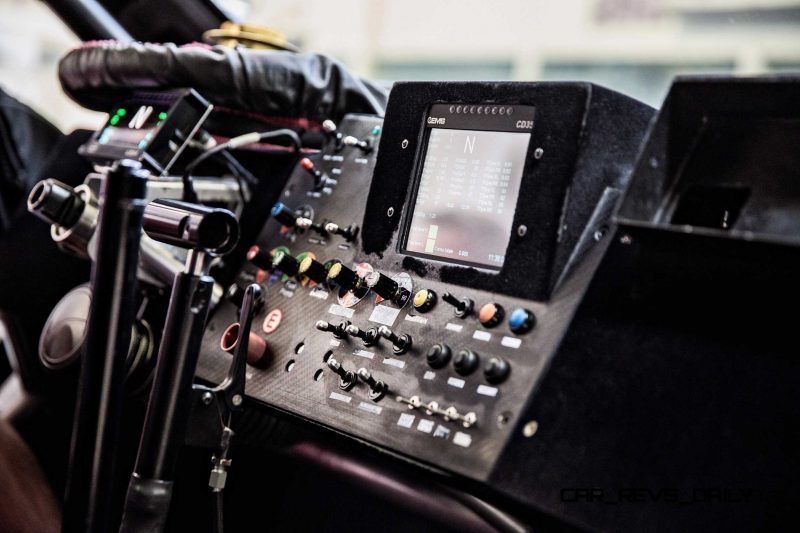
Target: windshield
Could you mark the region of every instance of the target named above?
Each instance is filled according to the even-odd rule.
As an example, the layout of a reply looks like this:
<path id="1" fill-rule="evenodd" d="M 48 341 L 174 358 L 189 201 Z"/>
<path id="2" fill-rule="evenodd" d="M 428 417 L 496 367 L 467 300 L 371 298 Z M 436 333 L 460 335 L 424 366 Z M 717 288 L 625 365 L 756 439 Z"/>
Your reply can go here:
<path id="1" fill-rule="evenodd" d="M 736 74 L 745 75 L 792 71 L 800 73 L 800 2 L 789 0 L 504 0 L 347 0 L 343 1 L 295 0 L 251 1 L 249 20 L 280 29 L 305 50 L 318 50 L 336 56 L 365 77 L 392 80 L 588 80 L 628 94 L 659 107 L 675 74 Z"/>

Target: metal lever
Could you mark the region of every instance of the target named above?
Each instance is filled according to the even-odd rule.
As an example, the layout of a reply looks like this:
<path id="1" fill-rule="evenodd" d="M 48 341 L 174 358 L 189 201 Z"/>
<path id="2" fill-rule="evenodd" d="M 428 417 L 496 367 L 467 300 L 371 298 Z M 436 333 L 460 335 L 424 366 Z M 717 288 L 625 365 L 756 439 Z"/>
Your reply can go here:
<path id="1" fill-rule="evenodd" d="M 240 326 L 235 351 L 225 379 L 218 386 L 211 388 L 196 383 L 193 388 L 195 400 L 189 426 L 190 432 L 186 441 L 215 449 L 212 459 L 212 467 L 208 484 L 214 493 L 220 493 L 226 485 L 227 469 L 231 463 L 229 456 L 230 445 L 235 432 L 231 429 L 233 412 L 242 410 L 245 388 L 246 366 L 250 333 L 256 302 L 261 296 L 262 288 L 257 284 L 251 284 L 245 290 L 240 313 L 239 322 Z M 217 501 L 217 512 L 221 514 L 221 505 Z"/>
<path id="2" fill-rule="evenodd" d="M 226 378 L 216 387 L 209 389 L 200 385 L 195 385 L 193 390 L 204 390 L 221 397 L 229 411 L 240 411 L 244 393 L 246 364 L 249 345 L 249 338 L 256 301 L 261 297 L 262 288 L 257 284 L 251 284 L 245 290 L 242 302 L 239 319 L 240 324 L 235 351 Z M 230 418 L 224 417 L 226 426 L 230 425 Z"/>

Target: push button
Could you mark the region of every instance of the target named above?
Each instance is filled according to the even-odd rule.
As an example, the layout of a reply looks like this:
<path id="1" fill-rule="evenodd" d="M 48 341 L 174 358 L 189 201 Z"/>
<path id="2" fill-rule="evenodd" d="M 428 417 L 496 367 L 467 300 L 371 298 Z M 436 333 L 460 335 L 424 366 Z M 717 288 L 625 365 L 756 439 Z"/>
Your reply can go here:
<path id="1" fill-rule="evenodd" d="M 536 324 L 536 318 L 532 311 L 522 308 L 516 308 L 510 315 L 508 321 L 509 326 L 512 332 L 516 334 L 523 334 L 528 332 L 534 328 Z"/>
<path id="2" fill-rule="evenodd" d="M 437 295 L 432 289 L 421 289 L 415 293 L 412 304 L 413 304 L 414 309 L 421 313 L 427 312 L 433 308 L 437 300 Z"/>
<path id="3" fill-rule="evenodd" d="M 504 309 L 499 304 L 493 303 L 487 303 L 480 308 L 479 315 L 479 320 L 484 327 L 491 328 L 496 326 L 501 323 L 505 315 Z"/>

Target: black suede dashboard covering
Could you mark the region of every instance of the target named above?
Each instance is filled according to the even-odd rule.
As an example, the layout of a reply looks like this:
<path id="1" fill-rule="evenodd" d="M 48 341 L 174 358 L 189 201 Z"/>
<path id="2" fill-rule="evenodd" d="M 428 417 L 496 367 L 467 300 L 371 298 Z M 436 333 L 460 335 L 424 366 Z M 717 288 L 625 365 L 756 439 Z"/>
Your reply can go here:
<path id="1" fill-rule="evenodd" d="M 624 188 L 654 109 L 628 97 L 589 83 L 513 83 L 505 82 L 467 83 L 449 82 L 433 83 L 395 83 L 390 96 L 374 177 L 369 195 L 362 233 L 363 250 L 375 265 L 399 264 L 419 276 L 429 276 L 446 282 L 539 300 L 547 300 L 605 188 Z M 526 160 L 504 265 L 498 273 L 403 255 L 398 252 L 404 219 L 413 204 L 409 196 L 424 136 L 424 117 L 429 106 L 435 103 L 529 105 L 536 107 L 536 116 Z M 524 235 L 517 230 L 525 226 Z"/>

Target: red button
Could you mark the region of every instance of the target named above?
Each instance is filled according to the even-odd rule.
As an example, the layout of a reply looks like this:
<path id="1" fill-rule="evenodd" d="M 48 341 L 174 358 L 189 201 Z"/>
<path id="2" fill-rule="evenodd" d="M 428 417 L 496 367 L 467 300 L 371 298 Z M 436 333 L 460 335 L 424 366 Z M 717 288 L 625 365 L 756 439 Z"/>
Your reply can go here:
<path id="1" fill-rule="evenodd" d="M 279 309 L 272 309 L 267 315 L 264 320 L 262 325 L 262 329 L 265 334 L 270 334 L 276 330 L 279 326 L 281 322 L 282 318 L 282 311 Z"/>

